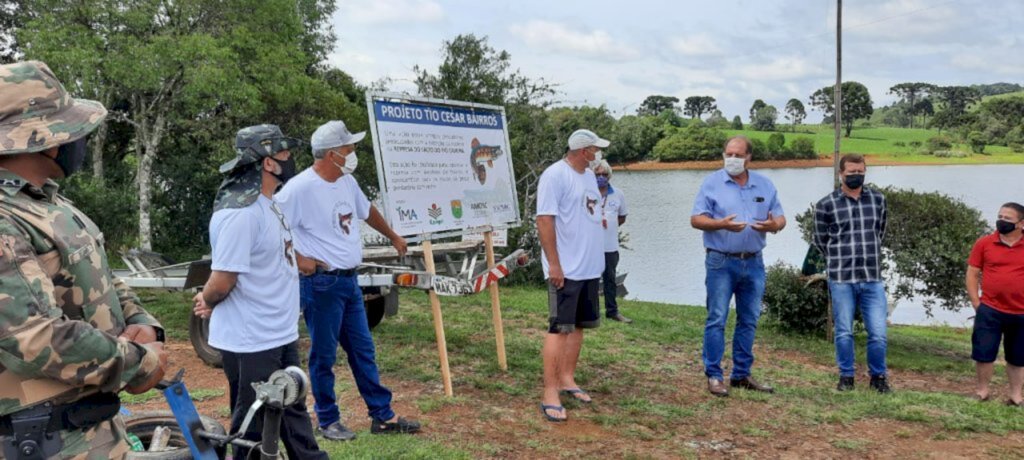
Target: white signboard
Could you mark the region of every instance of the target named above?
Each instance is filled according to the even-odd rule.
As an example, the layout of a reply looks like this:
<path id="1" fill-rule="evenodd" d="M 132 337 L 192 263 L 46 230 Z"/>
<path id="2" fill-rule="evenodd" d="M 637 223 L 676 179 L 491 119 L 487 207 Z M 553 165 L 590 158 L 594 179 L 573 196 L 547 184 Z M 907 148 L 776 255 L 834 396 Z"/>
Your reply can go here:
<path id="1" fill-rule="evenodd" d="M 508 247 L 508 233 L 506 229 L 495 229 L 492 233 L 492 243 L 494 247 Z M 469 232 L 463 235 L 462 240 L 467 241 L 479 242 L 484 241 L 484 234 L 481 232 Z"/>
<path id="2" fill-rule="evenodd" d="M 392 227 L 403 236 L 450 234 L 459 234 L 474 227 L 519 224 L 519 212 L 504 111 L 502 107 L 378 94 L 370 94 L 367 99 L 379 175 L 387 218 Z"/>

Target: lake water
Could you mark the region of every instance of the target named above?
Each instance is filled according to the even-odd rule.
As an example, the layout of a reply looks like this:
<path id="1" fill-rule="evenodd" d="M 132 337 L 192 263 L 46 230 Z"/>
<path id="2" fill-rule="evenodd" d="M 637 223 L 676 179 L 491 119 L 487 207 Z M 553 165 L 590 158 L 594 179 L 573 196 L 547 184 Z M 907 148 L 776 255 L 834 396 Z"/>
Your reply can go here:
<path id="1" fill-rule="evenodd" d="M 612 183 L 626 195 L 629 212 L 628 221 L 621 229 L 629 235 L 628 250 L 622 250 L 619 271 L 629 273 L 626 283 L 631 299 L 690 305 L 705 305 L 704 268 L 704 251 L 701 232 L 692 228 L 689 222 L 693 202 L 702 181 L 712 171 L 644 171 L 634 172 L 616 169 Z M 867 181 L 880 185 L 889 185 L 929 192 L 936 191 L 958 198 L 979 211 L 993 226 L 1000 205 L 1008 201 L 1024 202 L 1024 165 L 987 165 L 983 166 L 868 166 Z M 788 219 L 788 227 L 777 235 L 769 235 L 764 255 L 766 266 L 781 261 L 797 266 L 801 265 L 808 246 L 801 237 L 795 218 L 832 189 L 831 168 L 805 169 L 778 169 L 758 170 L 774 181 Z M 892 322 L 900 324 L 946 324 L 954 326 L 969 326 L 973 311 L 968 304 L 957 313 L 933 307 L 934 316 L 929 318 L 918 302 L 904 301 L 893 311 Z"/>

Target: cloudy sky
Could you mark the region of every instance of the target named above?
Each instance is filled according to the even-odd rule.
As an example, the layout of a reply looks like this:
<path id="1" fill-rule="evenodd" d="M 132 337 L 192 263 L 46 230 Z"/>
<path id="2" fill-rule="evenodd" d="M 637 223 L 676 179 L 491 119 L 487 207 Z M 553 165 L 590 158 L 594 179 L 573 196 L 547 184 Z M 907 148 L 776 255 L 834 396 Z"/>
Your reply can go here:
<path id="1" fill-rule="evenodd" d="M 487 36 L 492 47 L 510 52 L 513 65 L 529 77 L 543 78 L 559 85 L 562 105 L 605 105 L 616 115 L 632 113 L 647 95 L 658 94 L 677 96 L 712 95 L 726 116 L 745 115 L 757 97 L 781 109 L 792 96 L 806 103 L 810 93 L 835 81 L 835 0 L 634 0 L 618 1 L 520 0 L 515 2 L 467 0 L 342 0 L 332 22 L 339 41 L 329 61 L 366 85 L 385 77 L 392 79 L 392 89 L 414 92 L 412 68 L 417 65 L 436 70 L 443 41 L 467 33 Z M 1024 0 L 846 0 L 843 12 L 843 78 L 866 84 L 877 107 L 893 101 L 887 89 L 898 82 L 923 81 L 942 85 L 1024 81 Z M 820 114 L 811 111 L 809 121 L 820 119 Z"/>

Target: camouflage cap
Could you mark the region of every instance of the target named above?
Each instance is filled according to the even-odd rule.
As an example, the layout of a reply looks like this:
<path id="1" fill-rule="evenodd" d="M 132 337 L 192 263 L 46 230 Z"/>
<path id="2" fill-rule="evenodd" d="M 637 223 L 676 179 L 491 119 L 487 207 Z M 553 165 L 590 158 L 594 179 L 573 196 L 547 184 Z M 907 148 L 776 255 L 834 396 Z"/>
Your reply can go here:
<path id="1" fill-rule="evenodd" d="M 0 66 L 0 155 L 8 155 L 38 152 L 77 140 L 88 134 L 104 121 L 107 111 L 99 102 L 71 97 L 46 64 L 38 61 L 27 61 Z"/>
<path id="2" fill-rule="evenodd" d="M 236 157 L 221 165 L 219 169 L 221 173 L 226 173 L 244 165 L 250 164 L 284 150 L 289 150 L 302 145 L 302 141 L 296 138 L 284 136 L 279 127 L 271 124 L 263 124 L 246 127 L 238 131 L 236 135 L 235 145 Z"/>

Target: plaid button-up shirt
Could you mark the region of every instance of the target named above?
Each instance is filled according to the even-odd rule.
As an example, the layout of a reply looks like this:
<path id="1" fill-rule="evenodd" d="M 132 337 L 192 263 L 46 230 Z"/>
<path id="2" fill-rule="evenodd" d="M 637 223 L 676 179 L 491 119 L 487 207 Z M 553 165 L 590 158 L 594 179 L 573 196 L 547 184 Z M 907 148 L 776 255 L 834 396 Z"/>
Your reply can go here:
<path id="1" fill-rule="evenodd" d="M 886 230 L 887 214 L 885 197 L 877 191 L 864 187 L 859 199 L 852 198 L 838 189 L 820 200 L 815 206 L 813 243 L 827 258 L 827 272 L 830 281 L 844 283 L 871 282 L 881 281 L 882 241 Z"/>

